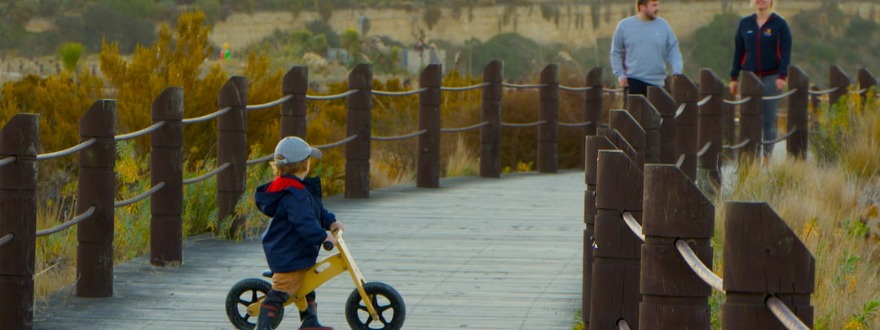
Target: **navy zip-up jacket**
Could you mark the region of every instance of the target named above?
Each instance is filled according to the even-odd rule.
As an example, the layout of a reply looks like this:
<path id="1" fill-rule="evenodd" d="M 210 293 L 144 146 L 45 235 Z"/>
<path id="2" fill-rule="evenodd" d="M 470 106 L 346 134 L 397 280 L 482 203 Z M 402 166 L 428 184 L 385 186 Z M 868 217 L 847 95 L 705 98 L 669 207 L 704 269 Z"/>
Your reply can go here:
<path id="1" fill-rule="evenodd" d="M 790 64 L 792 45 L 792 39 L 789 27 L 784 19 L 773 12 L 764 25 L 759 27 L 757 21 L 757 14 L 752 14 L 741 19 L 735 38 L 735 49 L 731 74 L 731 80 L 736 82 L 741 70 L 751 71 L 760 77 L 779 73 L 779 78 L 785 79 L 788 74 L 788 68 Z"/>
<path id="2" fill-rule="evenodd" d="M 318 177 L 301 180 L 297 176 L 278 176 L 274 181 L 262 185 L 257 188 L 254 196 L 256 205 L 261 212 L 273 219 L 262 236 L 262 243 L 269 268 L 274 272 L 289 272 L 308 268 L 315 264 L 318 256 L 320 246 L 327 237 L 330 226 L 336 221 L 335 215 L 324 208 L 320 198 L 320 181 Z"/>

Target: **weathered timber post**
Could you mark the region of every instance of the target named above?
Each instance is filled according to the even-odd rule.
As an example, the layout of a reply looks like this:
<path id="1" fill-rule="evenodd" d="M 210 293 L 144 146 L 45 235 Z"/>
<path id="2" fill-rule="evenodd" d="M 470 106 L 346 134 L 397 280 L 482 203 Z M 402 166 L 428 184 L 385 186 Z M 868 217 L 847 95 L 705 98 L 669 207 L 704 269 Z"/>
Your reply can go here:
<path id="1" fill-rule="evenodd" d="M 786 141 L 787 150 L 788 154 L 802 159 L 806 159 L 808 150 L 809 116 L 808 106 L 810 81 L 808 76 L 797 66 L 792 66 L 789 70 L 789 75 L 788 79 L 789 89 L 797 89 L 797 91 L 789 97 L 787 121 L 787 130 L 791 131 L 796 130 Z"/>
<path id="2" fill-rule="evenodd" d="M 644 163 L 660 163 L 660 157 L 661 136 L 660 129 L 662 119 L 658 110 L 642 95 L 629 95 L 629 107 L 628 111 L 637 121 L 639 125 L 645 130 Z"/>
<path id="3" fill-rule="evenodd" d="M 609 140 L 616 150 L 624 151 L 624 154 L 635 162 L 636 162 L 638 158 L 638 154 L 634 147 L 627 141 L 619 131 L 614 129 L 608 128 L 601 128 L 597 131 L 597 135 L 605 137 Z"/>
<path id="4" fill-rule="evenodd" d="M 640 168 L 645 165 L 645 155 L 646 133 L 645 131 L 631 113 L 625 110 L 611 110 L 609 115 L 610 119 L 610 128 L 619 132 L 622 137 L 635 149 L 636 154 L 636 158 L 634 159 Z M 630 98 L 628 103 L 632 106 L 632 102 L 638 99 Z"/>
<path id="5" fill-rule="evenodd" d="M 0 276 L 0 292 L 4 292 L 4 307 L 0 309 L 0 324 L 11 329 L 33 329 L 35 253 L 35 235 L 37 222 L 36 201 L 37 170 L 36 157 L 39 147 L 39 115 L 20 113 L 14 115 L 0 131 L 0 160 L 15 156 L 15 162 L 0 167 L 0 210 L 0 241 L 6 240 L 6 243 L 0 244 Z"/>
<path id="6" fill-rule="evenodd" d="M 481 128 L 480 176 L 488 178 L 499 178 L 501 170 L 501 156 L 500 152 L 501 130 L 501 113 L 503 89 L 503 62 L 494 60 L 485 67 L 483 74 L 483 81 L 486 85 L 483 88 L 481 112 L 482 121 L 489 123 Z"/>
<path id="7" fill-rule="evenodd" d="M 867 97 L 872 88 L 877 87 L 877 80 L 867 68 L 861 68 L 858 72 L 858 76 L 859 88 L 864 90 L 861 93 L 862 101 L 867 103 Z"/>
<path id="8" fill-rule="evenodd" d="M 708 178 L 710 184 L 706 187 L 718 187 L 721 182 L 721 178 L 719 170 L 719 155 L 722 149 L 722 125 L 722 109 L 724 90 L 724 85 L 718 77 L 710 69 L 702 69 L 700 79 L 700 99 L 711 97 L 704 105 L 699 107 L 699 120 L 698 125 L 699 137 L 697 145 L 701 152 L 708 144 L 708 149 L 704 151 L 702 155 L 698 155 L 700 178 Z"/>
<path id="9" fill-rule="evenodd" d="M 648 88 L 648 100 L 658 111 L 661 117 L 660 132 L 660 156 L 659 163 L 670 164 L 676 163 L 678 157 L 675 153 L 676 129 L 676 124 L 675 113 L 677 108 L 675 104 L 675 100 L 662 88 L 652 86 Z"/>
<path id="10" fill-rule="evenodd" d="M 641 251 L 641 265 L 640 286 L 643 297 L 639 310 L 640 326 L 645 329 L 710 329 L 710 310 L 708 299 L 712 289 L 698 277 L 678 252 L 675 245 L 678 239 L 688 243 L 703 263 L 711 268 L 713 261 L 713 251 L 711 244 L 714 228 L 715 208 L 694 183 L 673 165 L 658 165 L 650 164 L 645 166 L 643 221 L 643 233 L 646 238 Z"/>
<path id="11" fill-rule="evenodd" d="M 722 117 L 723 145 L 731 146 L 737 144 L 741 140 L 737 137 L 736 122 L 736 118 L 737 106 L 723 102 L 722 105 Z M 724 88 L 724 100 L 730 100 L 734 99 L 733 95 L 730 92 L 729 88 Z M 724 149 L 723 152 L 728 158 L 733 159 L 736 151 L 729 149 Z"/>
<path id="12" fill-rule="evenodd" d="M 638 220 L 641 216 L 643 179 L 639 165 L 622 152 L 614 150 L 601 150 L 598 157 L 597 198 L 597 216 L 595 220 L 595 245 L 593 251 L 594 258 L 591 291 L 590 325 L 592 329 L 609 329 L 617 327 L 618 320 L 624 319 L 631 329 L 639 329 L 638 306 L 642 299 L 639 290 L 641 240 L 633 234 L 621 218 L 623 211 L 629 211 Z"/>
<path id="13" fill-rule="evenodd" d="M 597 134 L 597 129 L 600 123 L 603 109 L 603 102 L 604 94 L 602 82 L 602 67 L 595 67 L 586 75 L 585 82 L 585 86 L 590 89 L 584 91 L 584 105 L 582 121 L 588 122 L 592 124 L 582 127 L 582 136 L 592 136 Z M 586 150 L 583 144 L 580 150 Z M 585 140 L 579 139 L 582 143 Z M 581 168 L 585 165 L 581 163 Z"/>
<path id="14" fill-rule="evenodd" d="M 116 143 L 114 139 L 116 123 L 116 102 L 112 100 L 99 100 L 94 103 L 80 120 L 80 143 L 95 138 L 95 143 L 79 152 L 79 172 L 77 196 L 76 214 L 84 214 L 92 205 L 96 208 L 92 216 L 77 225 L 77 276 L 76 295 L 80 297 L 111 297 L 113 293 L 113 248 L 115 207 L 114 206 L 116 177 L 114 169 L 116 161 Z"/>
<path id="15" fill-rule="evenodd" d="M 726 330 L 751 329 L 784 329 L 783 325 L 772 313 L 766 304 L 768 298 L 773 295 L 783 301 L 803 323 L 812 328 L 813 323 L 813 308 L 810 304 L 810 295 L 814 292 L 815 282 L 815 261 L 811 253 L 792 231 L 766 203 L 746 202 L 727 202 L 725 206 L 726 210 L 724 240 L 726 247 L 723 252 L 724 267 L 723 274 L 723 287 L 726 292 L 726 299 L 722 306 L 722 328 Z"/>
<path id="16" fill-rule="evenodd" d="M 248 150 L 246 131 L 247 125 L 247 98 L 248 82 L 246 77 L 238 76 L 233 76 L 223 85 L 218 98 L 219 109 L 230 108 L 229 111 L 218 117 L 217 122 L 217 165 L 222 166 L 227 163 L 231 165 L 217 175 L 217 197 L 216 201 L 218 209 L 216 231 L 222 227 L 221 223 L 226 219 L 231 219 L 230 235 L 234 235 L 243 221 L 235 212 L 235 207 L 243 194 L 246 187 L 246 166 Z"/>
<path id="17" fill-rule="evenodd" d="M 848 93 L 848 89 L 851 83 L 849 76 L 845 73 L 836 65 L 831 65 L 829 72 L 829 88 L 837 88 L 829 94 L 829 107 L 834 106 L 841 98 L 845 97 Z"/>
<path id="18" fill-rule="evenodd" d="M 283 95 L 291 95 L 291 98 L 281 104 L 280 134 L 280 138 L 291 136 L 298 136 L 306 140 L 307 128 L 307 101 L 306 97 L 308 89 L 308 67 L 304 66 L 294 66 L 284 75 L 281 86 Z"/>
<path id="19" fill-rule="evenodd" d="M 348 112 L 347 119 L 347 136 L 358 135 L 355 139 L 346 145 L 345 150 L 346 159 L 345 172 L 345 198 L 369 198 L 370 184 L 371 127 L 372 66 L 368 64 L 358 64 L 351 72 L 349 76 L 349 90 L 358 90 L 358 92 L 348 96 L 347 101 Z"/>
<path id="20" fill-rule="evenodd" d="M 592 265 L 594 261 L 593 253 L 594 233 L 595 218 L 597 213 L 596 206 L 596 193 L 598 154 L 600 150 L 612 150 L 616 149 L 606 137 L 602 136 L 591 135 L 585 137 L 585 180 L 586 186 L 584 208 L 584 218 L 585 224 L 583 246 L 583 270 L 582 303 L 582 318 L 586 324 L 585 329 L 589 329 L 590 314 Z"/>
<path id="21" fill-rule="evenodd" d="M 442 66 L 438 64 L 430 64 L 420 73 L 420 87 L 428 89 L 419 94 L 419 130 L 427 130 L 417 138 L 419 147 L 417 166 L 417 187 L 426 188 L 439 188 L 440 170 L 441 120 L 440 111 L 442 75 Z"/>
<path id="22" fill-rule="evenodd" d="M 183 234 L 182 212 L 183 208 L 183 126 L 182 122 L 183 112 L 184 92 L 181 87 L 169 87 L 152 103 L 152 111 L 153 123 L 166 122 L 162 127 L 151 133 L 151 187 L 164 182 L 164 187 L 151 196 L 150 261 L 151 265 L 164 266 L 170 264 L 181 264 L 183 260 L 182 248 Z"/>
<path id="23" fill-rule="evenodd" d="M 762 113 L 763 83 L 753 72 L 744 71 L 740 77 L 741 95 L 744 98 L 751 98 L 749 101 L 741 105 L 740 136 L 742 140 L 737 143 L 741 143 L 747 139 L 749 140 L 740 153 L 740 156 L 753 157 L 759 156 L 762 149 L 762 127 Z"/>
<path id="24" fill-rule="evenodd" d="M 543 85 L 540 89 L 540 105 L 539 120 L 545 122 L 538 126 L 537 170 L 542 173 L 556 173 L 558 169 L 558 129 L 559 107 L 559 85 L 560 81 L 558 64 L 549 64 L 545 68 L 541 73 L 540 83 Z"/>
<path id="25" fill-rule="evenodd" d="M 676 110 L 684 103 L 684 108 L 682 113 L 677 113 L 675 116 L 676 133 L 675 138 L 675 154 L 676 162 L 681 155 L 685 157 L 684 162 L 681 166 L 682 171 L 693 180 L 697 179 L 696 173 L 697 161 L 696 154 L 698 150 L 698 135 L 698 110 L 697 103 L 699 100 L 699 92 L 696 86 L 687 76 L 681 75 L 677 75 L 674 80 L 673 97 L 677 105 Z"/>

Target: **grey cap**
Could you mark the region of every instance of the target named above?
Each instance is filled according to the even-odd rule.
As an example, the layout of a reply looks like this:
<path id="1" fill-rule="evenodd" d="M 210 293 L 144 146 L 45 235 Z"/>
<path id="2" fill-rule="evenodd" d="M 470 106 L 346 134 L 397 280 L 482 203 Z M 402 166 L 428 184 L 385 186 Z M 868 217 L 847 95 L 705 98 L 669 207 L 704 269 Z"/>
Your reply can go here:
<path id="1" fill-rule="evenodd" d="M 302 138 L 294 136 L 289 136 L 280 140 L 275 149 L 274 161 L 277 165 L 281 165 L 300 162 L 310 157 L 318 159 L 322 158 L 322 152 L 318 149 L 312 147 L 305 141 Z"/>

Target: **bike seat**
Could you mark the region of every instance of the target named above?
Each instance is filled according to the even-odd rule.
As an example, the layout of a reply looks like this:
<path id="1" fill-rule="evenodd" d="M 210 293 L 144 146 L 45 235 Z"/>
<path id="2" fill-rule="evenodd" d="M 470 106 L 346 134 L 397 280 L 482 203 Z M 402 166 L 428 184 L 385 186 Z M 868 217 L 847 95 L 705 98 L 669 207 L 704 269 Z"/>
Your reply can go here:
<path id="1" fill-rule="evenodd" d="M 273 276 L 273 272 L 270 270 L 264 270 L 266 271 L 262 272 L 262 276 L 269 278 L 272 278 Z"/>

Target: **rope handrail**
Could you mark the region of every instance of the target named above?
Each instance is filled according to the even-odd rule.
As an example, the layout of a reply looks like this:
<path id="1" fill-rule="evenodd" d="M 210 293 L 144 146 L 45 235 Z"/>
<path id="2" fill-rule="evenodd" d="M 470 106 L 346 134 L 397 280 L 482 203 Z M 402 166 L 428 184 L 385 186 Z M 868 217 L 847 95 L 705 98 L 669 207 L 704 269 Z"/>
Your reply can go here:
<path id="1" fill-rule="evenodd" d="M 139 137 L 151 133 L 156 130 L 160 128 L 166 124 L 166 121 L 160 121 L 144 129 L 126 134 L 118 135 L 114 137 L 114 141 L 122 141 Z"/>
<path id="2" fill-rule="evenodd" d="M 645 236 L 643 233 L 643 228 L 629 211 L 624 211 L 621 216 L 625 223 L 630 229 L 634 235 L 636 235 L 643 243 L 645 240 Z"/>
<path id="3" fill-rule="evenodd" d="M 506 123 L 502 122 L 501 125 L 503 127 L 510 127 L 517 128 L 532 127 L 541 125 L 546 123 L 546 120 L 540 120 L 542 121 L 538 121 L 529 123 Z"/>
<path id="4" fill-rule="evenodd" d="M 212 171 L 200 176 L 189 179 L 183 180 L 183 185 L 185 185 L 200 182 L 220 173 L 232 165 L 230 162 L 226 162 Z"/>
<path id="5" fill-rule="evenodd" d="M 736 150 L 745 147 L 750 141 L 751 143 L 750 138 L 747 138 L 739 143 L 739 144 L 731 146 L 726 146 L 728 145 L 723 146 L 724 149 L 732 150 Z"/>
<path id="6" fill-rule="evenodd" d="M 675 118 L 677 119 L 678 118 L 683 114 L 687 104 L 686 103 L 682 103 L 676 111 L 674 117 Z"/>
<path id="7" fill-rule="evenodd" d="M 457 128 L 447 128 L 445 129 L 441 128 L 441 133 L 452 133 L 463 132 L 476 129 L 485 126 L 489 124 L 488 120 L 483 122 L 479 123 L 469 126 Z"/>
<path id="8" fill-rule="evenodd" d="M 558 122 L 558 125 L 564 127 L 582 127 L 594 125 L 595 124 L 591 121 L 587 121 L 583 122 L 573 123 L 562 122 Z"/>
<path id="9" fill-rule="evenodd" d="M 697 157 L 702 157 L 708 151 L 712 144 L 711 140 L 710 142 L 707 142 L 702 149 L 697 152 Z"/>
<path id="10" fill-rule="evenodd" d="M 799 319 L 788 307 L 784 302 L 777 297 L 771 295 L 765 302 L 767 306 L 780 322 L 789 330 L 809 330 L 810 328 Z"/>
<path id="11" fill-rule="evenodd" d="M 697 103 L 698 104 L 696 105 L 701 107 L 707 104 L 712 99 L 713 95 L 708 95 L 705 97 Z"/>
<path id="12" fill-rule="evenodd" d="M 419 136 L 427 132 L 429 130 L 425 129 L 423 129 L 412 133 L 396 136 L 390 136 L 386 137 L 380 136 L 371 136 L 371 140 L 383 141 L 387 141 L 400 140 L 406 139 Z"/>
<path id="13" fill-rule="evenodd" d="M 576 87 L 571 87 L 563 85 L 559 85 L 559 89 L 568 91 L 577 92 L 584 91 L 588 91 L 594 89 L 594 86 Z"/>
<path id="14" fill-rule="evenodd" d="M 121 207 L 129 205 L 140 201 L 152 195 L 160 190 L 166 186 L 166 182 L 160 182 L 155 186 L 144 192 L 128 200 L 119 201 L 114 203 L 114 207 Z"/>
<path id="15" fill-rule="evenodd" d="M 14 240 L 14 236 L 16 236 L 12 233 L 8 233 L 1 238 L 0 239 L 0 246 L 2 246 Z"/>
<path id="16" fill-rule="evenodd" d="M 1 159 L 0 160 L 0 167 L 13 163 L 17 160 L 17 157 L 15 156 L 8 156 L 8 157 Z"/>
<path id="17" fill-rule="evenodd" d="M 264 109 L 276 106 L 281 104 L 289 100 L 294 96 L 292 95 L 286 95 L 274 101 L 262 104 L 254 105 L 248 105 L 244 108 L 247 110 L 257 110 Z"/>
<path id="18" fill-rule="evenodd" d="M 619 330 L 630 330 L 630 328 L 628 324 L 624 319 L 619 319 L 617 325 Z"/>
<path id="19" fill-rule="evenodd" d="M 615 89 L 607 88 L 603 88 L 603 92 L 608 93 L 618 93 L 623 92 L 624 89 L 622 88 Z"/>
<path id="20" fill-rule="evenodd" d="M 729 105 L 741 105 L 746 103 L 752 100 L 752 97 L 747 97 L 740 100 L 723 100 L 723 102 Z"/>
<path id="21" fill-rule="evenodd" d="M 360 91 L 359 89 L 353 89 L 339 94 L 331 95 L 306 95 L 306 99 L 309 100 L 332 100 L 341 99 L 347 97 Z"/>
<path id="22" fill-rule="evenodd" d="M 535 88 L 540 88 L 548 86 L 548 84 L 521 84 L 505 83 L 500 84 L 504 87 L 520 89 Z"/>
<path id="23" fill-rule="evenodd" d="M 232 110 L 232 107 L 226 107 L 215 112 L 204 116 L 193 118 L 185 119 L 181 120 L 182 124 L 190 124 L 202 122 L 210 120 L 220 116 Z"/>
<path id="24" fill-rule="evenodd" d="M 798 91 L 799 90 L 795 88 L 783 94 L 778 95 L 774 96 L 763 96 L 762 99 L 765 100 L 779 100 L 787 97 L 791 95 L 792 95 Z"/>
<path id="25" fill-rule="evenodd" d="M 725 292 L 723 289 L 723 279 L 716 274 L 710 269 L 704 265 L 687 242 L 683 239 L 677 239 L 674 244 L 682 257 L 698 277 L 713 288 L 721 292 Z"/>
<path id="26" fill-rule="evenodd" d="M 64 150 L 59 151 L 51 153 L 44 154 L 40 154 L 36 155 L 36 160 L 45 160 L 57 158 L 75 153 L 92 145 L 97 142 L 97 138 L 91 138 L 77 145 Z"/>
<path id="27" fill-rule="evenodd" d="M 809 94 L 814 95 L 822 95 L 829 94 L 835 92 L 840 88 L 838 87 L 835 87 L 824 90 L 811 90 L 810 89 Z"/>
<path id="28" fill-rule="evenodd" d="M 346 144 L 354 140 L 359 136 L 357 135 L 353 135 L 336 142 L 324 145 L 320 145 L 314 147 L 320 149 L 330 148 Z"/>
<path id="29" fill-rule="evenodd" d="M 469 86 L 451 87 L 445 87 L 441 86 L 441 91 L 467 91 L 477 89 L 486 86 L 487 86 L 491 84 L 487 82 L 485 82 L 478 84 Z"/>
<path id="30" fill-rule="evenodd" d="M 868 88 L 864 88 L 859 90 L 850 91 L 849 94 L 854 95 L 858 94 L 862 94 L 866 92 L 867 92 Z"/>
<path id="31" fill-rule="evenodd" d="M 269 154 L 269 155 L 258 158 L 252 160 L 248 160 L 245 164 L 249 166 L 269 161 L 273 159 L 274 155 L 275 154 Z"/>
<path id="32" fill-rule="evenodd" d="M 762 144 L 767 145 L 775 144 L 788 139 L 789 138 L 799 129 L 795 128 L 783 136 L 773 140 L 767 141 L 762 140 Z"/>
<path id="33" fill-rule="evenodd" d="M 77 224 L 82 221 L 90 217 L 94 214 L 96 210 L 96 206 L 92 205 L 83 213 L 57 226 L 50 228 L 36 231 L 35 237 L 44 236 L 58 232 Z"/>
<path id="34" fill-rule="evenodd" d="M 373 95 L 388 96 L 407 96 L 412 95 L 419 94 L 428 90 L 428 88 L 421 88 L 414 90 L 397 92 L 385 91 L 381 91 L 373 90 L 372 93 Z"/>
<path id="35" fill-rule="evenodd" d="M 681 168 L 686 158 L 686 154 L 682 153 L 679 157 L 679 158 L 675 165 L 676 167 L 677 168 Z"/>

